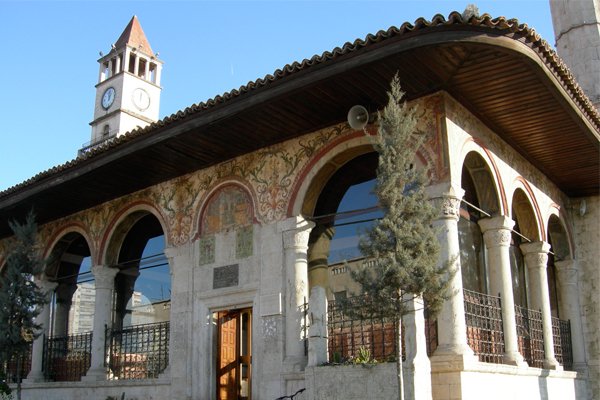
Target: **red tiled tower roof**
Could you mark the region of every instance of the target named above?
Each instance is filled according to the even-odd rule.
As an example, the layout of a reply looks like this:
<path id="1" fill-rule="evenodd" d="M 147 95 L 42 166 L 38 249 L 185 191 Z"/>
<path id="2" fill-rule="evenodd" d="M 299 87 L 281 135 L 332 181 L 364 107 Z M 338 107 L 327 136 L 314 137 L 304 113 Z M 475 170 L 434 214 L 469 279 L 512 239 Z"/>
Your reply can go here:
<path id="1" fill-rule="evenodd" d="M 137 17 L 134 15 L 120 36 L 114 46 L 117 48 L 125 47 L 127 45 L 136 48 L 145 53 L 150 55 L 154 54 L 141 26 Z"/>

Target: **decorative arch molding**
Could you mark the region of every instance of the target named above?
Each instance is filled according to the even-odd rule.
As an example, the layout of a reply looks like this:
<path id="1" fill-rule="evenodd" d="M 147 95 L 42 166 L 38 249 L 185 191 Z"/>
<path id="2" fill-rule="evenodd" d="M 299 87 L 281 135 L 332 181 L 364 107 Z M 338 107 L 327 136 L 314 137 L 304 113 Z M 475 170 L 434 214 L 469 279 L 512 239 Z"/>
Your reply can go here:
<path id="1" fill-rule="evenodd" d="M 194 222 L 196 234 L 192 237 L 194 241 L 206 233 L 215 233 L 236 226 L 246 226 L 254 223 L 258 223 L 256 205 L 256 196 L 250 184 L 242 179 L 237 177 L 229 177 L 226 179 L 216 184 L 210 189 L 206 193 L 200 203 L 202 205 L 194 218 Z M 246 201 L 237 203 L 229 204 L 231 214 L 215 215 L 211 218 L 207 213 L 214 212 L 211 207 L 217 207 L 217 202 L 222 201 L 226 202 L 229 200 L 222 197 L 229 191 L 232 196 L 235 192 L 244 197 L 236 199 Z M 212 221 L 207 221 L 209 217 Z"/>
<path id="2" fill-rule="evenodd" d="M 499 208 L 498 212 L 502 215 L 508 215 L 508 202 L 506 196 L 506 190 L 497 164 L 491 151 L 486 148 L 477 138 L 469 137 L 462 145 L 459 158 L 460 162 L 460 172 L 456 175 L 460 176 L 461 173 L 470 154 L 475 154 L 480 157 L 484 163 L 486 168 L 490 174 L 491 182 L 494 189 L 496 199 Z M 462 187 L 462 182 L 458 182 L 460 183 L 459 187 Z"/>
<path id="3" fill-rule="evenodd" d="M 528 182 L 521 176 L 517 176 L 513 182 L 513 189 L 511 199 L 511 212 L 514 207 L 513 201 L 514 202 L 516 193 L 520 190 L 525 196 L 533 211 L 535 225 L 537 233 L 537 237 L 535 238 L 543 241 L 547 241 L 546 228 L 538 202 L 534 192 Z M 511 215 L 513 219 L 516 217 Z"/>
<path id="4" fill-rule="evenodd" d="M 297 176 L 288 205 L 287 217 L 303 214 L 312 214 L 306 210 L 314 207 L 319 194 L 324 186 L 337 169 L 353 158 L 360 155 L 375 151 L 372 146 L 372 142 L 370 136 L 374 135 L 374 127 L 370 125 L 367 129 L 368 137 L 363 131 L 355 131 L 348 135 L 338 138 L 322 148 L 319 152 L 314 155 Z"/>
<path id="5" fill-rule="evenodd" d="M 497 164 L 493 154 L 478 138 L 470 137 L 466 139 L 461 147 L 460 155 L 458 159 L 460 161 L 461 171 L 468 155 L 473 152 L 478 154 L 486 164 L 488 169 L 491 174 L 493 182 L 500 208 L 499 212 L 503 215 L 507 215 L 509 210 L 505 187 Z"/>
<path id="6" fill-rule="evenodd" d="M 316 153 L 299 173 L 294 184 L 288 205 L 287 212 L 288 217 L 301 214 L 308 215 L 312 213 L 319 194 L 329 179 L 339 168 L 352 159 L 361 155 L 375 151 L 372 145 L 372 137 L 376 132 L 376 126 L 371 125 L 366 128 L 368 132 L 354 131 L 348 135 L 336 139 Z M 423 165 L 431 165 L 435 167 L 432 150 L 425 144 L 416 152 L 416 160 Z M 439 179 L 439 172 L 431 167 L 431 177 L 434 182 Z"/>
<path id="7" fill-rule="evenodd" d="M 79 234 L 83 237 L 87 244 L 91 254 L 92 260 L 95 260 L 96 250 L 96 243 L 91 238 L 92 236 L 85 225 L 79 222 L 71 222 L 57 228 L 47 242 L 42 254 L 44 259 L 48 258 L 59 241 L 65 236 L 71 233 L 75 233 Z"/>
<path id="8" fill-rule="evenodd" d="M 165 222 L 165 218 L 159 209 L 153 204 L 146 201 L 137 201 L 128 204 L 120 209 L 113 217 L 107 226 L 100 244 L 98 254 L 98 259 L 94 261 L 98 264 L 103 265 L 109 263 L 109 251 L 116 251 L 110 247 L 115 246 L 118 241 L 118 235 L 123 236 L 119 239 L 123 239 L 133 224 L 145 215 L 152 214 L 158 221 L 161 226 L 165 239 L 165 247 L 171 246 L 169 231 Z M 117 233 L 118 228 L 126 228 L 123 232 Z M 124 222 L 128 222 L 128 226 L 123 226 Z"/>

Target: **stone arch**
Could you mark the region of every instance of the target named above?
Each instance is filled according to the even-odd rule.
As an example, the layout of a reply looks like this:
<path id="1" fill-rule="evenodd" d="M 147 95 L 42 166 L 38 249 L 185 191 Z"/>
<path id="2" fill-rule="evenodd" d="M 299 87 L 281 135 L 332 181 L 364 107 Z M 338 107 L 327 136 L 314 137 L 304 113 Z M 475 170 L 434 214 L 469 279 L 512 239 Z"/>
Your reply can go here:
<path id="1" fill-rule="evenodd" d="M 114 328 L 119 329 L 124 327 L 150 323 L 164 322 L 170 319 L 170 303 L 171 281 L 170 267 L 164 252 L 168 237 L 164 221 L 155 208 L 146 203 L 136 203 L 124 208 L 112 221 L 105 237 L 106 243 L 102 259 L 104 267 L 118 269 L 114 282 L 115 297 L 113 313 L 114 317 Z"/>
<path id="2" fill-rule="evenodd" d="M 163 216 L 155 206 L 146 202 L 137 202 L 128 205 L 115 214 L 115 216 L 108 225 L 102 240 L 98 257 L 98 263 L 102 265 L 116 265 L 120 246 L 125 236 L 131 227 L 143 217 L 150 214 L 154 216 L 160 225 L 165 238 L 165 246 L 170 246 L 167 225 Z"/>
<path id="3" fill-rule="evenodd" d="M 545 234 L 543 233 L 543 229 L 540 229 L 541 223 L 539 216 L 539 208 L 531 192 L 526 187 L 522 188 L 517 188 L 513 193 L 511 201 L 511 216 L 515 223 L 515 230 L 519 232 L 529 240 L 533 242 L 543 240 L 545 240 Z"/>
<path id="4" fill-rule="evenodd" d="M 546 224 L 548 241 L 551 245 L 551 250 L 554 255 L 555 261 L 560 261 L 574 258 L 573 257 L 571 239 L 565 223 L 559 216 L 558 213 L 551 213 Z"/>
<path id="5" fill-rule="evenodd" d="M 236 227 L 241 227 L 251 225 L 256 221 L 255 216 L 256 216 L 254 198 L 247 186 L 237 181 L 229 180 L 217 185 L 207 193 L 199 214 L 198 221 L 198 237 L 205 234 L 216 233 Z"/>
<path id="6" fill-rule="evenodd" d="M 62 227 L 57 230 L 48 241 L 46 246 L 42 254 L 43 258 L 46 259 L 50 256 L 51 252 L 60 240 L 64 236 L 72 232 L 80 234 L 85 240 L 90 250 L 93 261 L 97 258 L 93 256 L 96 254 L 96 244 L 91 238 L 90 232 L 86 228 L 83 224 L 77 223 L 72 223 Z"/>
<path id="7" fill-rule="evenodd" d="M 476 206 L 492 216 L 502 215 L 504 206 L 502 186 L 498 180 L 497 168 L 495 168 L 495 164 L 490 164 L 492 158 L 479 147 L 467 152 L 462 162 L 461 177 L 461 187 L 466 191 L 464 199 L 470 202 L 474 201 Z"/>
<path id="8" fill-rule="evenodd" d="M 67 335 L 90 332 L 93 328 L 93 313 L 84 311 L 89 308 L 93 309 L 95 300 L 94 293 L 94 278 L 91 272 L 93 253 L 88 234 L 80 225 L 69 225 L 60 230 L 51 241 L 45 254 L 47 265 L 44 274 L 47 280 L 57 283 L 51 306 L 53 319 L 51 336 L 60 337 Z"/>

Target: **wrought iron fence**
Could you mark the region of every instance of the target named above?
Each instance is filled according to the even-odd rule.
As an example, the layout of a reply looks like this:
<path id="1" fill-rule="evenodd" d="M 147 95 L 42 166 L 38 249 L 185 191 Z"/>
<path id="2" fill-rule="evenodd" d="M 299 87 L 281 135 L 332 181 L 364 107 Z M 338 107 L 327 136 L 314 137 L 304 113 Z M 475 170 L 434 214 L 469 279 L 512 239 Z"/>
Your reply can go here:
<path id="1" fill-rule="evenodd" d="M 517 333 L 519 351 L 530 367 L 543 368 L 545 356 L 544 347 L 543 330 L 542 315 L 541 311 L 533 310 L 523 307 L 515 305 L 515 310 Z"/>
<path id="2" fill-rule="evenodd" d="M 86 373 L 90 366 L 91 356 L 92 332 L 81 334 L 44 338 L 44 349 L 43 366 L 46 379 L 56 381 L 79 381 Z"/>
<path id="3" fill-rule="evenodd" d="M 393 319 L 383 317 L 367 310 L 373 311 L 374 307 L 365 306 L 364 298 L 355 297 L 346 300 L 343 304 L 332 300 L 328 302 L 328 346 L 330 362 L 339 362 L 348 360 L 358 356 L 360 348 L 365 348 L 369 351 L 372 358 L 379 361 L 390 361 L 395 359 L 397 344 L 396 337 L 397 327 Z M 425 320 L 425 333 L 427 345 L 427 352 L 430 356 L 437 346 L 437 321 L 430 319 Z M 402 341 L 402 353 L 404 358 L 405 353 L 404 335 Z"/>
<path id="4" fill-rule="evenodd" d="M 0 368 L 2 372 L 0 375 L 5 377 L 7 382 L 12 383 L 16 383 L 26 378 L 30 371 L 31 365 L 32 343 L 28 344 L 28 350 L 22 354 L 13 357 L 2 365 L 0 365 Z"/>
<path id="5" fill-rule="evenodd" d="M 552 326 L 555 356 L 555 357 L 565 370 L 573 370 L 573 360 L 571 340 L 571 334 L 570 321 L 566 320 L 561 320 L 553 316 L 552 321 Z"/>
<path id="6" fill-rule="evenodd" d="M 478 357 L 480 361 L 490 363 L 502 363 L 504 351 L 504 340 L 502 319 L 501 304 L 500 298 L 464 289 L 463 291 L 468 343 Z"/>
<path id="7" fill-rule="evenodd" d="M 140 379 L 157 378 L 166 368 L 168 364 L 170 325 L 168 321 L 158 323 L 138 325 L 117 330 L 107 329 L 107 344 L 106 349 L 108 357 L 109 379 Z"/>

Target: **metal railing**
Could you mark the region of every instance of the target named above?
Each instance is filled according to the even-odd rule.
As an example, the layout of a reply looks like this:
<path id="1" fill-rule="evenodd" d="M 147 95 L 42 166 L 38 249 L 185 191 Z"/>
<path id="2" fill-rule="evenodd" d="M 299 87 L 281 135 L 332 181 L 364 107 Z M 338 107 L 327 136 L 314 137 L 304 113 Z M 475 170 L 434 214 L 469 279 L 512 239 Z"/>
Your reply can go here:
<path id="1" fill-rule="evenodd" d="M 515 305 L 515 311 L 518 345 L 519 351 L 530 367 L 543 368 L 545 356 L 544 346 L 543 329 L 542 315 L 541 311 L 533 310 L 521 306 Z"/>
<path id="2" fill-rule="evenodd" d="M 573 370 L 573 358 L 571 340 L 571 332 L 570 321 L 566 320 L 561 320 L 558 318 L 552 316 L 552 326 L 555 356 L 556 360 L 562 365 L 565 370 Z"/>
<path id="3" fill-rule="evenodd" d="M 393 319 L 387 318 L 365 311 L 367 309 L 373 309 L 373 307 L 364 307 L 364 299 L 357 297 L 349 299 L 342 304 L 333 300 L 328 302 L 328 346 L 330 362 L 343 362 L 357 357 L 361 348 L 369 350 L 372 359 L 380 361 L 389 361 L 395 359 L 397 344 L 396 338 L 397 326 Z M 425 333 L 427 344 L 427 354 L 431 354 L 437 346 L 437 324 L 435 320 L 425 319 Z M 405 352 L 404 335 L 402 341 L 402 353 L 404 358 Z M 347 309 L 352 309 L 351 313 Z"/>
<path id="4" fill-rule="evenodd" d="M 168 321 L 158 323 L 138 325 L 117 330 L 108 329 L 106 349 L 108 358 L 109 379 L 141 379 L 156 378 L 167 368 L 169 360 L 169 345 L 170 325 Z"/>
<path id="5" fill-rule="evenodd" d="M 80 156 L 88 152 L 110 140 L 116 138 L 116 133 L 111 133 L 108 135 L 104 135 L 100 137 L 90 141 L 83 144 L 81 149 L 78 150 L 78 156 Z"/>
<path id="6" fill-rule="evenodd" d="M 481 362 L 492 363 L 502 363 L 504 354 L 504 340 L 502 319 L 501 302 L 499 297 L 483 294 L 465 289 L 463 290 L 467 335 L 467 341 L 469 345 Z"/>
<path id="7" fill-rule="evenodd" d="M 44 347 L 43 368 L 46 379 L 56 381 L 80 381 L 81 377 L 85 375 L 90 366 L 91 356 L 92 332 L 81 334 L 44 338 Z"/>
<path id="8" fill-rule="evenodd" d="M 14 356 L 9 360 L 1 365 L 0 366 L 1 371 L 0 376 L 4 376 L 8 383 L 18 383 L 18 381 L 21 381 L 26 378 L 29 373 L 31 368 L 32 343 L 30 343 L 26 352 L 18 356 Z"/>

